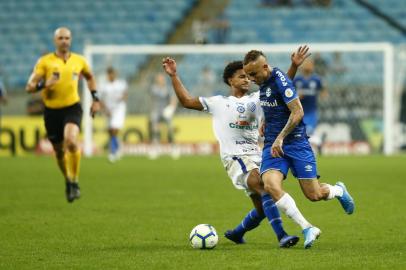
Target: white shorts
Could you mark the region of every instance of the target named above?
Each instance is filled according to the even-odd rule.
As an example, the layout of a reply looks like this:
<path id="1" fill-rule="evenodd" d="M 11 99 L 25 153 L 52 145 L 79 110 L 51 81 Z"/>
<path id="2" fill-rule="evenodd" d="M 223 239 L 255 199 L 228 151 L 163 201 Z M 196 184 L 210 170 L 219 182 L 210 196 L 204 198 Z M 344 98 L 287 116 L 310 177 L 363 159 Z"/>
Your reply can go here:
<path id="1" fill-rule="evenodd" d="M 222 159 L 223 164 L 235 188 L 242 190 L 245 190 L 246 194 L 249 195 L 255 193 L 248 188 L 247 181 L 250 171 L 254 169 L 259 169 L 261 161 L 261 155 L 247 155 L 245 156 L 228 156 Z"/>
<path id="2" fill-rule="evenodd" d="M 126 106 L 124 105 L 120 105 L 116 107 L 115 107 L 110 110 L 110 116 L 108 119 L 108 127 L 114 129 L 121 129 L 124 125 L 125 118 L 126 112 Z"/>

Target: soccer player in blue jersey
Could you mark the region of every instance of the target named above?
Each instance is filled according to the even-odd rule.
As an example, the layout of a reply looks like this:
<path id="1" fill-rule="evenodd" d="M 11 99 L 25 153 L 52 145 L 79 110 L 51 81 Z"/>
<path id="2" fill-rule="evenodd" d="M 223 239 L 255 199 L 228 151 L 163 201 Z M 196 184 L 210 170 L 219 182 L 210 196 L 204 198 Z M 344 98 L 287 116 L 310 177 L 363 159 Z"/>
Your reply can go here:
<path id="1" fill-rule="evenodd" d="M 301 227 L 305 238 L 304 247 L 309 249 L 321 233 L 320 229 L 310 224 L 302 215 L 291 196 L 282 189 L 282 181 L 286 178 L 289 168 L 298 180 L 305 196 L 312 201 L 328 200 L 337 198 L 347 214 L 352 214 L 354 210 L 354 202 L 343 183 L 338 181 L 335 185 L 319 183 L 315 157 L 308 141 L 303 120 L 303 109 L 294 86 L 288 76 L 278 68 L 269 66 L 265 56 L 261 51 L 253 50 L 244 55 L 244 70 L 251 80 L 260 86 L 260 103 L 264 113 L 265 133 L 265 142 L 262 154 L 262 161 L 260 172 L 265 191 L 270 193 L 277 207 Z"/>
<path id="2" fill-rule="evenodd" d="M 300 238 L 288 235 L 283 228 L 279 212 L 270 195 L 264 191 L 259 174 L 260 154 L 258 143 L 258 125 L 262 117 L 262 112 L 260 108 L 258 91 L 248 95 L 249 85 L 249 80 L 243 69 L 243 61 L 235 61 L 228 64 L 224 69 L 223 80 L 230 88 L 231 96 L 193 97 L 184 86 L 177 73 L 177 68 L 175 60 L 166 57 L 163 61 L 163 68 L 170 77 L 175 92 L 182 106 L 189 109 L 208 112 L 213 115 L 213 128 L 220 145 L 220 153 L 223 164 L 231 180 L 236 188 L 245 190 L 252 200 L 254 207 L 237 227 L 225 233 L 225 237 L 238 244 L 245 242 L 243 237 L 245 233 L 259 226 L 260 222 L 266 217 L 277 235 L 280 247 L 289 247 L 295 245 Z M 292 64 L 288 72 L 289 76 L 294 77 L 298 66 L 309 56 L 308 47 L 304 46 L 291 55 Z"/>
<path id="3" fill-rule="evenodd" d="M 298 93 L 303 108 L 304 114 L 303 121 L 306 127 L 306 132 L 308 136 L 311 136 L 309 140 L 320 153 L 321 147 L 321 138 L 317 137 L 314 132 L 316 128 L 318 121 L 318 97 L 324 98 L 327 96 L 327 92 L 322 82 L 321 77 L 314 72 L 314 63 L 312 59 L 307 59 L 303 64 L 301 68 L 302 73 L 294 78 L 293 83 Z"/>

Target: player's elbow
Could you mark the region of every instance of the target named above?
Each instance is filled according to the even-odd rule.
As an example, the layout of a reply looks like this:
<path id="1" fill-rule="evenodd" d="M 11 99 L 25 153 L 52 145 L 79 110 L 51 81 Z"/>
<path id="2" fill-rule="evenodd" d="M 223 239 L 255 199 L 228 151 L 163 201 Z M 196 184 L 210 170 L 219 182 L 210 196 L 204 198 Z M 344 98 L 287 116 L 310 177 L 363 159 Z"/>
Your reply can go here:
<path id="1" fill-rule="evenodd" d="M 191 99 L 186 98 L 181 100 L 180 101 L 181 105 L 185 108 L 188 109 L 192 109 L 193 107 L 193 103 Z"/>
<path id="2" fill-rule="evenodd" d="M 28 93 L 32 93 L 34 91 L 34 87 L 29 83 L 28 83 L 25 88 L 25 91 Z"/>
<path id="3" fill-rule="evenodd" d="M 90 72 L 88 73 L 82 73 L 83 77 L 88 81 L 94 80 L 94 77 L 92 73 Z"/>
<path id="4" fill-rule="evenodd" d="M 188 108 L 188 104 L 187 100 L 183 99 L 181 99 L 180 98 L 179 103 L 183 106 L 181 107 Z"/>

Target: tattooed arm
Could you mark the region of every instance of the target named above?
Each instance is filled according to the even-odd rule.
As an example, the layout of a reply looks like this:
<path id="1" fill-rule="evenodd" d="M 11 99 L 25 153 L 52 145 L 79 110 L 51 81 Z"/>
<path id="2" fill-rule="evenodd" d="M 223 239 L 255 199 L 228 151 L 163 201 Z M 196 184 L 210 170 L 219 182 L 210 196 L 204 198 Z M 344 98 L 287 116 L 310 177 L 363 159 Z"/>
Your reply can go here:
<path id="1" fill-rule="evenodd" d="M 284 138 L 293 131 L 295 127 L 299 124 L 302 119 L 304 115 L 304 112 L 301 104 L 299 98 L 297 98 L 288 103 L 287 105 L 290 111 L 291 112 L 288 120 L 285 126 L 279 134 L 277 138 L 275 140 L 273 144 L 271 149 L 271 153 L 273 157 L 282 157 L 284 153 L 282 149 L 283 143 Z"/>

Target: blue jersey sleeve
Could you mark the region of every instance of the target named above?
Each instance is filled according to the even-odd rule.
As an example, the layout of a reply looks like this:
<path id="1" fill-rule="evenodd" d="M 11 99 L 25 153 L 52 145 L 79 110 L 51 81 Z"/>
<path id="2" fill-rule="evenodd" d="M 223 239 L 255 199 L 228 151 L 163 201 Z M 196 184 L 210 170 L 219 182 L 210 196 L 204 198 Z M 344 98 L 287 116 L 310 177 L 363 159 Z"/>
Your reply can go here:
<path id="1" fill-rule="evenodd" d="M 277 70 L 276 73 L 276 77 L 275 82 L 277 86 L 277 90 L 282 97 L 285 104 L 287 104 L 298 97 L 297 92 L 292 82 L 285 73 L 284 74 L 281 70 Z"/>

